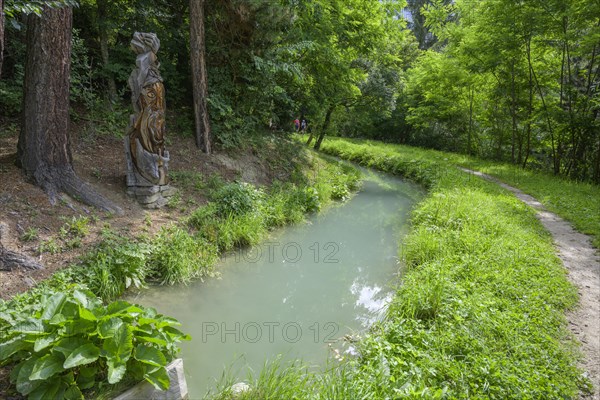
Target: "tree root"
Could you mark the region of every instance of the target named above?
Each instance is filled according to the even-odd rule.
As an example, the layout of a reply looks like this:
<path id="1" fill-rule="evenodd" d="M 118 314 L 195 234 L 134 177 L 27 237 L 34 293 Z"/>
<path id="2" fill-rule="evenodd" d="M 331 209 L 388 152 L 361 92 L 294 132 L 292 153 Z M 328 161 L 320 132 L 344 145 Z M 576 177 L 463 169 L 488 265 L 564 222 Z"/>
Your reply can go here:
<path id="1" fill-rule="evenodd" d="M 63 192 L 77 200 L 105 211 L 120 215 L 124 214 L 121 208 L 97 192 L 90 184 L 78 177 L 71 167 L 59 169 L 42 170 L 45 172 L 39 174 L 35 174 L 34 179 L 39 186 L 43 188 L 50 198 L 50 202 L 55 205 L 58 193 Z"/>
<path id="2" fill-rule="evenodd" d="M 22 268 L 32 270 L 44 269 L 44 266 L 31 257 L 12 251 L 6 249 L 3 244 L 2 241 L 3 236 L 8 232 L 8 225 L 4 223 L 0 223 L 0 271 L 11 271 L 17 268 Z"/>
<path id="3" fill-rule="evenodd" d="M 6 249 L 0 244 L 0 271 L 11 271 L 17 268 L 22 268 L 30 270 L 37 270 L 44 269 L 44 266 L 38 262 L 34 259 L 26 255 L 14 252 Z"/>

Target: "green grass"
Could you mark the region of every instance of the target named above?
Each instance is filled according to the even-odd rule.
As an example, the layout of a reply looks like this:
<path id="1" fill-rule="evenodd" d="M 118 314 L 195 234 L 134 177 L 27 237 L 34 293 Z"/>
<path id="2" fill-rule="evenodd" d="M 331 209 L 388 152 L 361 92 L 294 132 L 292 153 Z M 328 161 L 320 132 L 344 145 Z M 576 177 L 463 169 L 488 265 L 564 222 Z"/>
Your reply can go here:
<path id="1" fill-rule="evenodd" d="M 410 231 L 401 245 L 400 252 L 405 262 L 401 283 L 384 321 L 375 325 L 358 345 L 359 355 L 321 373 L 314 373 L 297 366 L 284 369 L 278 365 L 270 366 L 266 372 L 249 380 L 254 390 L 241 398 L 378 398 L 460 398 L 532 398 L 557 399 L 576 398 L 580 390 L 587 390 L 589 383 L 575 365 L 579 355 L 576 345 L 566 327 L 565 312 L 577 304 L 577 293 L 555 253 L 551 238 L 535 217 L 534 211 L 499 186 L 458 170 L 451 159 L 441 153 L 374 143 L 328 140 L 323 147 L 324 152 L 381 170 L 404 176 L 421 183 L 429 189 L 429 194 L 413 211 Z M 273 391 L 282 387 L 286 388 L 283 393 Z"/>
<path id="2" fill-rule="evenodd" d="M 572 223 L 577 230 L 592 237 L 592 242 L 595 247 L 600 249 L 600 186 L 587 183 L 578 182 L 538 172 L 523 169 L 512 165 L 486 162 L 474 159 L 461 159 L 457 157 L 456 163 L 472 169 L 479 170 L 495 177 L 510 185 L 518 188 L 534 197 L 543 204 L 549 210 L 559 215 L 566 220 Z"/>
<path id="3" fill-rule="evenodd" d="M 517 188 L 534 197 L 543 204 L 546 208 L 572 223 L 577 230 L 591 236 L 593 245 L 600 249 L 600 186 L 587 183 L 578 182 L 531 170 L 526 170 L 510 164 L 486 161 L 463 155 L 422 149 L 399 145 L 385 144 L 376 141 L 348 140 L 347 145 L 356 144 L 377 152 L 377 157 L 393 157 L 401 154 L 403 162 L 417 163 L 426 160 L 434 163 L 439 166 L 441 174 L 445 165 L 452 164 L 483 172 L 495 177 L 508 184 Z M 325 151 L 335 148 L 335 151 L 344 151 L 346 144 L 338 139 L 332 138 L 324 146 Z M 361 163 L 361 155 L 354 155 L 356 161 Z M 375 160 L 364 160 L 372 164 Z"/>
<path id="4" fill-rule="evenodd" d="M 316 212 L 334 200 L 344 200 L 359 187 L 360 175 L 356 169 L 343 163 L 322 160 L 315 158 L 308 174 L 294 182 L 281 183 L 277 182 L 268 190 L 260 189 L 246 183 L 232 183 L 213 190 L 209 204 L 196 210 L 188 220 L 188 225 L 196 231 L 196 235 L 206 241 L 215 244 L 220 252 L 225 252 L 237 247 L 254 245 L 263 240 L 271 229 L 299 222 L 304 219 L 305 214 Z"/>

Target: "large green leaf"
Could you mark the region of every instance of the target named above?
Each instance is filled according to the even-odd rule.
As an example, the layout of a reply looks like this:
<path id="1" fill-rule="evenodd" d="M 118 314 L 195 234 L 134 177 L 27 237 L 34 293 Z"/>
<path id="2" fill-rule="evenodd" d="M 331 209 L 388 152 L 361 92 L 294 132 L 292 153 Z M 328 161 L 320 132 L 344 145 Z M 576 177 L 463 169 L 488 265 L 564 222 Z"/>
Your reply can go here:
<path id="1" fill-rule="evenodd" d="M 102 305 L 101 301 L 89 290 L 74 290 L 73 297 L 84 307 L 91 310 L 98 308 Z"/>
<path id="2" fill-rule="evenodd" d="M 108 305 L 107 310 L 107 315 L 135 314 L 139 314 L 143 312 L 143 309 L 129 303 L 125 301 L 116 301 Z"/>
<path id="3" fill-rule="evenodd" d="M 80 389 L 85 390 L 90 388 L 95 385 L 95 378 L 98 371 L 97 366 L 93 366 L 80 368 L 79 372 L 80 372 L 77 378 L 77 383 Z"/>
<path id="4" fill-rule="evenodd" d="M 128 326 L 123 324 L 116 329 L 113 337 L 105 340 L 103 344 L 103 350 L 102 355 L 110 361 L 117 363 L 126 362 L 131 356 L 133 349 L 133 336 Z"/>
<path id="5" fill-rule="evenodd" d="M 43 312 L 41 316 L 42 320 L 50 320 L 55 315 L 60 312 L 60 311 L 63 306 L 67 296 L 64 293 L 60 292 L 51 296 L 47 301 Z"/>
<path id="6" fill-rule="evenodd" d="M 37 357 L 32 357 L 21 366 L 16 382 L 16 388 L 18 392 L 24 395 L 28 394 L 37 388 L 43 381 L 33 381 L 29 378 L 38 359 Z"/>
<path id="7" fill-rule="evenodd" d="M 48 322 L 51 325 L 55 325 L 60 326 L 64 325 L 67 320 L 67 318 L 65 315 L 61 314 L 56 314 Z"/>
<path id="8" fill-rule="evenodd" d="M 68 321 L 64 324 L 64 332 L 63 336 L 78 336 L 84 334 L 92 333 L 96 328 L 96 322 L 83 319 L 74 320 Z"/>
<path id="9" fill-rule="evenodd" d="M 94 313 L 91 311 L 81 306 L 79 308 L 79 315 L 81 319 L 88 321 L 96 321 L 97 319 Z"/>
<path id="10" fill-rule="evenodd" d="M 136 336 L 137 340 L 140 342 L 144 342 L 153 343 L 157 345 L 162 347 L 166 347 L 167 345 L 167 341 L 163 339 L 158 337 L 142 336 Z"/>
<path id="11" fill-rule="evenodd" d="M 159 367 L 163 367 L 167 364 L 167 360 L 161 351 L 156 348 L 141 344 L 136 347 L 135 352 L 134 358 L 142 363 L 151 365 Z"/>
<path id="12" fill-rule="evenodd" d="M 60 372 L 64 371 L 63 364 L 63 358 L 53 352 L 44 356 L 37 360 L 29 377 L 29 379 L 34 380 L 45 380 L 51 377 Z"/>
<path id="13" fill-rule="evenodd" d="M 170 380 L 165 368 L 160 368 L 152 373 L 144 375 L 144 378 L 149 382 L 156 388 L 160 390 L 168 390 L 170 386 Z"/>
<path id="14" fill-rule="evenodd" d="M 57 342 L 58 338 L 58 333 L 54 333 L 43 337 L 38 338 L 35 342 L 34 347 L 34 351 L 36 352 L 40 352 L 40 351 Z"/>
<path id="15" fill-rule="evenodd" d="M 77 366 L 89 364 L 97 360 L 100 354 L 100 349 L 92 343 L 88 343 L 76 349 L 68 356 L 63 365 L 64 369 L 72 368 Z"/>
<path id="16" fill-rule="evenodd" d="M 61 340 L 53 347 L 53 351 L 55 351 L 63 354 L 66 358 L 78 348 L 91 342 L 88 340 L 81 337 L 69 337 Z"/>
<path id="17" fill-rule="evenodd" d="M 161 329 L 170 337 L 171 340 L 176 341 L 180 340 L 183 341 L 187 341 L 192 340 L 190 336 L 173 327 L 169 326 L 166 326 Z"/>
<path id="18" fill-rule="evenodd" d="M 56 400 L 60 399 L 64 399 L 64 394 L 68 386 L 60 379 L 52 379 L 44 382 L 28 395 L 28 400 L 48 400 L 52 399 Z"/>
<path id="19" fill-rule="evenodd" d="M 0 362 L 8 358 L 12 355 L 17 352 L 25 349 L 31 345 L 23 340 L 26 335 L 20 335 L 8 340 L 0 343 Z"/>
<path id="20" fill-rule="evenodd" d="M 114 384 L 118 383 L 122 379 L 125 374 L 126 370 L 126 364 L 124 363 L 114 362 L 109 359 L 108 363 L 108 381 L 110 384 Z"/>
<path id="21" fill-rule="evenodd" d="M 69 387 L 66 391 L 64 395 L 64 399 L 67 400 L 81 400 L 85 399 L 79 387 L 75 385 Z"/>
<path id="22" fill-rule="evenodd" d="M 110 319 L 105 321 L 104 321 L 99 325 L 98 330 L 99 336 L 104 339 L 114 337 L 117 330 L 123 325 L 123 321 L 119 318 L 114 317 Z"/>
<path id="23" fill-rule="evenodd" d="M 4 312 L 0 312 L 0 320 L 4 320 L 6 322 L 10 325 L 14 325 L 15 323 L 15 322 L 12 316 L 8 313 Z"/>
<path id="24" fill-rule="evenodd" d="M 33 318 L 28 318 L 28 319 L 20 322 L 15 325 L 12 329 L 13 332 L 18 333 L 39 334 L 43 334 L 44 330 L 44 326 L 41 320 Z"/>

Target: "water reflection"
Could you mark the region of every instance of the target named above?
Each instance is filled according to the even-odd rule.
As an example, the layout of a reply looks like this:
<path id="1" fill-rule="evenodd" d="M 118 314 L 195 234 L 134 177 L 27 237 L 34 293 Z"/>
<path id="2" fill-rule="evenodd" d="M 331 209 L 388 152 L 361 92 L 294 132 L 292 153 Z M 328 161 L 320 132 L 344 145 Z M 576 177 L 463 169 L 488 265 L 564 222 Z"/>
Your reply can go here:
<path id="1" fill-rule="evenodd" d="M 393 295 L 389 290 L 384 290 L 383 287 L 376 285 L 369 286 L 363 282 L 359 282 L 359 278 L 357 278 L 350 288 L 351 293 L 357 297 L 355 302 L 356 308 L 356 320 L 360 322 L 364 328 L 367 328 L 377 321 L 382 315 L 386 307 L 392 299 Z"/>

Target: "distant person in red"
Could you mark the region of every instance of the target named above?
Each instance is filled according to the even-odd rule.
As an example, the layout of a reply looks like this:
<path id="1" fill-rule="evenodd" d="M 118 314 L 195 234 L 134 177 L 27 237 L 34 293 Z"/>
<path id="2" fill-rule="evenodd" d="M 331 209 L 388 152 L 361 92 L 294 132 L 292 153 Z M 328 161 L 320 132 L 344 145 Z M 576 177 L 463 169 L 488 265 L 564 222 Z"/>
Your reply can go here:
<path id="1" fill-rule="evenodd" d="M 294 121 L 295 128 L 296 132 L 299 132 L 300 126 L 300 121 L 297 117 Z"/>

